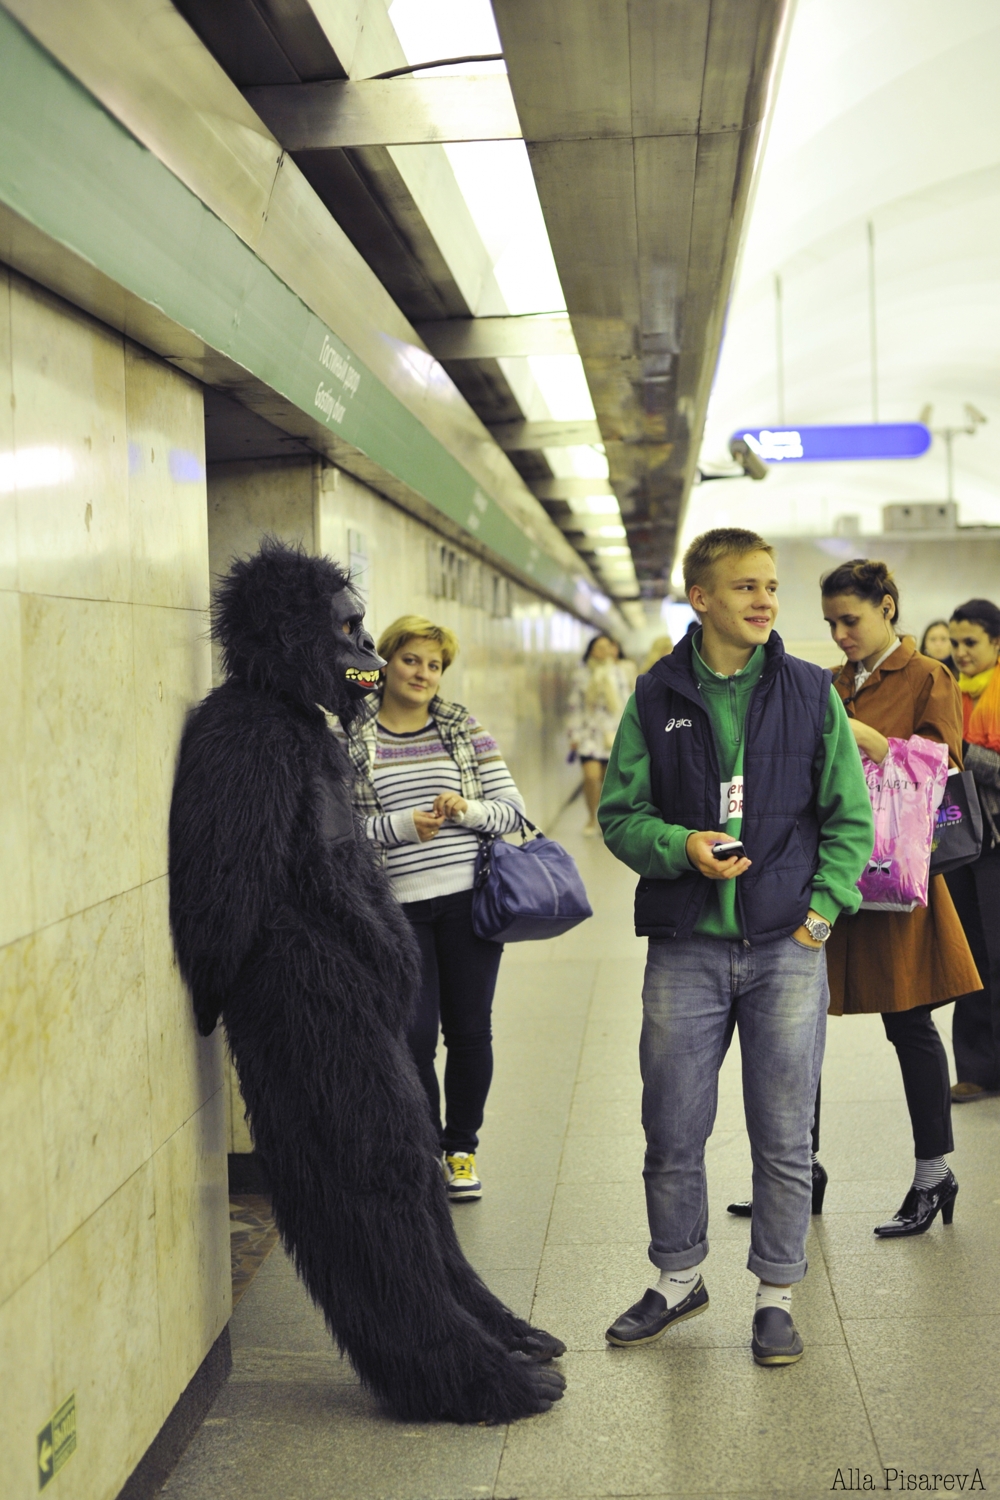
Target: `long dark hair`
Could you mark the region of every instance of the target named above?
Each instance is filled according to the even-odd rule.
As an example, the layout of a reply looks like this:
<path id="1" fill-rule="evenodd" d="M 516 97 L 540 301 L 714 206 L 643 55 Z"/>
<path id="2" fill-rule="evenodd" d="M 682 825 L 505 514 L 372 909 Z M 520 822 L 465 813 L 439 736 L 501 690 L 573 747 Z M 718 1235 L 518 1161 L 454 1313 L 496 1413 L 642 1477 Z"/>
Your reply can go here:
<path id="1" fill-rule="evenodd" d="M 603 639 L 608 640 L 615 646 L 618 653 L 618 660 L 622 655 L 622 651 L 620 646 L 614 638 L 605 632 L 600 632 L 589 641 L 582 657 L 582 662 L 587 665 L 593 648 L 598 641 Z"/>
<path id="2" fill-rule="evenodd" d="M 955 609 L 952 614 L 953 620 L 979 624 L 992 640 L 1000 639 L 1000 609 L 990 601 L 983 599 L 972 599 Z"/>
<path id="3" fill-rule="evenodd" d="M 900 604 L 898 587 L 886 562 L 869 559 L 853 559 L 838 566 L 821 579 L 822 597 L 827 598 L 842 594 L 851 594 L 877 607 L 881 606 L 886 594 L 892 599 L 894 607 L 893 624 L 898 621 Z"/>

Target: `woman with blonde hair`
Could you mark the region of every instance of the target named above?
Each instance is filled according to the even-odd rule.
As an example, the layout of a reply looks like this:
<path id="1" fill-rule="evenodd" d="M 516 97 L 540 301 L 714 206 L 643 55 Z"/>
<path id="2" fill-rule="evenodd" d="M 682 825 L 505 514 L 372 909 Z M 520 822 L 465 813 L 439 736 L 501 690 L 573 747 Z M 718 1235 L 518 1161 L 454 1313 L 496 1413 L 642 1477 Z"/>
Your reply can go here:
<path id="1" fill-rule="evenodd" d="M 582 659 L 583 664 L 574 674 L 570 692 L 568 731 L 572 756 L 578 754 L 583 774 L 583 788 L 588 817 L 583 833 L 592 837 L 598 832 L 597 811 L 609 759 L 616 732 L 630 694 L 630 687 L 620 664 L 621 652 L 617 642 L 607 635 L 601 634 L 591 638 Z"/>
<path id="2" fill-rule="evenodd" d="M 383 851 L 387 873 L 420 946 L 422 961 L 419 992 L 408 1038 L 441 1144 L 450 1198 L 461 1201 L 482 1197 L 475 1156 L 493 1069 L 491 1010 L 503 945 L 476 937 L 471 916 L 475 864 L 482 834 L 505 834 L 520 827 L 525 805 L 494 740 L 465 707 L 440 697 L 441 679 L 460 649 L 454 632 L 419 615 L 407 615 L 395 620 L 379 638 L 378 651 L 386 660 L 382 688 L 368 699 L 346 742 L 355 768 L 354 802 L 365 817 L 366 836 Z M 440 1091 L 434 1064 L 440 1025 L 447 1054 L 445 1073 L 445 1120 L 442 1127 Z"/>
<path id="3" fill-rule="evenodd" d="M 639 676 L 648 672 L 665 656 L 672 654 L 673 648 L 672 638 L 668 635 L 662 635 L 652 641 L 646 656 L 639 670 Z"/>

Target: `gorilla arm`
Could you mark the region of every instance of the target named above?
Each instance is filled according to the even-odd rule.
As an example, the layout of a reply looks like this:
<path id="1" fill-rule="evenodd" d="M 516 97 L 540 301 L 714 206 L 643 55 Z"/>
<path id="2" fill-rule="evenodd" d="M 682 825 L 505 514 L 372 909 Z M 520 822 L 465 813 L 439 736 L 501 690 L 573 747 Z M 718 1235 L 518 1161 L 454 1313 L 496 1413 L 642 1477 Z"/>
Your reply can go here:
<path id="1" fill-rule="evenodd" d="M 281 897 L 303 799 L 305 777 L 300 744 L 285 714 L 257 696 L 252 699 L 237 688 L 226 686 L 213 691 L 189 716 L 181 742 L 169 824 L 170 918 L 181 972 L 191 991 L 200 1032 L 206 1036 L 214 1029 L 231 987 L 260 932 L 266 915 Z"/>

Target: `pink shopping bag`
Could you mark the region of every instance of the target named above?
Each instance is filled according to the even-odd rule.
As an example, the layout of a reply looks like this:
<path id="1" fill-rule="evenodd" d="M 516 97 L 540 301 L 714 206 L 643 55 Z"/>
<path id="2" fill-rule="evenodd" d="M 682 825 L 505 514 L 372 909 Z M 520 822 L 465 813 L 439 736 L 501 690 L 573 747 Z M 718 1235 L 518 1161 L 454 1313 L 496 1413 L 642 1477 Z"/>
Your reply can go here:
<path id="1" fill-rule="evenodd" d="M 931 848 L 937 810 L 942 800 L 947 779 L 948 747 L 916 735 L 907 739 L 889 738 L 889 751 L 880 766 L 861 754 L 874 816 L 875 842 L 872 858 L 857 884 L 863 896 L 862 909 L 903 912 L 927 905 Z"/>

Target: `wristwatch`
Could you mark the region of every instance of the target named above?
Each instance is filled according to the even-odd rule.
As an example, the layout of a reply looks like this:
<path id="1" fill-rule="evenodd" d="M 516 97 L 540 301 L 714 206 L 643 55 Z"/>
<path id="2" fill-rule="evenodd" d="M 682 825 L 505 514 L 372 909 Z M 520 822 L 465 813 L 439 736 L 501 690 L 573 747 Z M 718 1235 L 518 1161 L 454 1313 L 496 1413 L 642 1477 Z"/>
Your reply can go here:
<path id="1" fill-rule="evenodd" d="M 804 927 L 815 942 L 824 943 L 828 940 L 832 932 L 832 925 L 824 919 L 807 915 L 803 923 Z"/>

